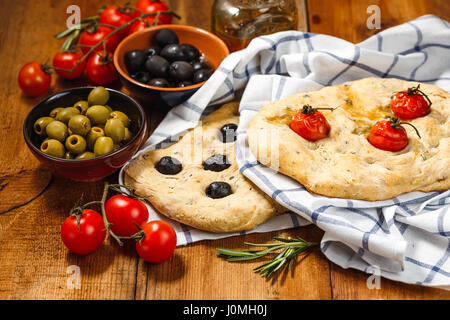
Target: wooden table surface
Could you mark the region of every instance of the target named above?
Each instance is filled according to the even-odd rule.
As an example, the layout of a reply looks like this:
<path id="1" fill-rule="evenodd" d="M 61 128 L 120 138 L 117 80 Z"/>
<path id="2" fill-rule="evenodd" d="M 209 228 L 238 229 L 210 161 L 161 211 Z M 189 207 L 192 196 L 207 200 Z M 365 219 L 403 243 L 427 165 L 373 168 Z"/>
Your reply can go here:
<path id="1" fill-rule="evenodd" d="M 243 241 L 260 242 L 270 241 L 274 235 L 300 236 L 311 241 L 320 241 L 323 232 L 313 225 L 281 232 L 246 235 L 214 241 L 205 241 L 178 248 L 171 259 L 161 264 L 148 264 L 139 259 L 131 242 L 122 248 L 110 239 L 92 255 L 80 256 L 69 253 L 60 240 L 60 226 L 77 199 L 84 193 L 87 201 L 101 198 L 103 182 L 91 183 L 80 183 L 53 176 L 40 165 L 27 148 L 22 137 L 22 124 L 28 112 L 42 98 L 28 98 L 22 94 L 17 84 L 17 73 L 25 62 L 36 60 L 44 62 L 55 54 L 62 43 L 51 36 L 63 29 L 67 18 L 66 9 L 68 5 L 79 4 L 83 17 L 92 16 L 105 1 L 81 0 L 2 0 L 0 14 L 0 95 L 1 99 L 0 174 L 0 299 L 450 299 L 450 292 L 442 290 L 404 284 L 382 279 L 380 289 L 368 289 L 366 282 L 368 275 L 355 270 L 341 268 L 329 262 L 317 248 L 295 266 L 292 272 L 284 272 L 270 280 L 266 280 L 251 271 L 259 262 L 231 264 L 216 257 L 215 247 L 243 248 Z M 299 30 L 333 35 L 354 42 L 361 41 L 379 31 L 366 29 L 367 7 L 373 4 L 380 5 L 382 29 L 396 25 L 425 14 L 435 14 L 445 19 L 450 19 L 450 2 L 446 0 L 298 0 L 300 17 Z M 179 22 L 209 29 L 211 0 L 170 0 L 171 8 L 183 17 Z M 70 289 L 67 285 L 71 265 L 79 266 L 81 274 L 81 289 Z M 52 92 L 87 84 L 86 79 L 73 82 L 65 82 L 53 77 Z M 153 113 L 149 116 L 152 131 L 164 114 Z M 107 180 L 114 181 L 118 177 L 114 175 Z"/>

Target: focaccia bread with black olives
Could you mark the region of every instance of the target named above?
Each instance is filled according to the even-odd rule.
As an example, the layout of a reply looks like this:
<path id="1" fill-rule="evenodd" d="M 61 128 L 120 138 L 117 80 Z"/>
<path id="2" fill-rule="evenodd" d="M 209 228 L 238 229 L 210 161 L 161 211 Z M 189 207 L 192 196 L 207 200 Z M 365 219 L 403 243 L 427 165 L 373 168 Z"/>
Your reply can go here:
<path id="1" fill-rule="evenodd" d="M 240 173 L 235 158 L 235 132 L 238 122 L 238 102 L 233 102 L 224 105 L 203 119 L 200 125 L 186 133 L 179 141 L 164 149 L 160 149 L 144 153 L 129 163 L 125 170 L 124 180 L 125 184 L 136 190 L 137 195 L 148 196 L 148 201 L 161 213 L 172 219 L 199 229 L 215 232 L 233 232 L 252 229 L 273 216 L 280 213 L 287 211 L 259 189 Z"/>
<path id="2" fill-rule="evenodd" d="M 396 152 L 385 151 L 374 147 L 367 140 L 370 129 L 376 122 L 388 116 L 393 116 L 390 106 L 391 96 L 396 93 L 418 85 L 420 83 L 404 81 L 397 79 L 366 78 L 340 85 L 322 88 L 318 91 L 294 95 L 264 106 L 251 121 L 248 132 L 248 141 L 251 150 L 260 162 L 298 181 L 311 192 L 327 196 L 374 201 L 388 199 L 407 192 L 416 191 L 438 191 L 450 189 L 450 94 L 439 87 L 427 84 L 420 84 L 420 88 L 432 102 L 429 115 L 406 121 L 416 127 L 422 138 L 419 138 L 411 126 L 404 126 L 410 142 L 403 150 Z M 322 111 L 331 128 L 328 137 L 313 142 L 303 139 L 289 127 L 292 118 L 304 104 L 319 108 L 337 108 L 333 111 Z"/>

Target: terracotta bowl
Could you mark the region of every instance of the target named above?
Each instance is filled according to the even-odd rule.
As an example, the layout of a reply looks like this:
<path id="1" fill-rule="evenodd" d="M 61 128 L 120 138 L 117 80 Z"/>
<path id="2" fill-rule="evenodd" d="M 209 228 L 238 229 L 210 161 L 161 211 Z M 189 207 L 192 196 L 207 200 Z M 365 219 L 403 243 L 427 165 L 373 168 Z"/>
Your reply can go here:
<path id="1" fill-rule="evenodd" d="M 138 49 L 143 50 L 156 43 L 151 42 L 153 37 L 160 29 L 167 28 L 173 30 L 178 36 L 180 44 L 185 43 L 191 44 L 200 50 L 205 57 L 205 61 L 211 68 L 215 70 L 229 53 L 227 46 L 222 40 L 213 34 L 205 30 L 191 26 L 181 25 L 161 25 L 154 27 L 148 28 L 128 36 L 123 40 L 115 50 L 114 59 L 114 64 L 118 72 L 123 85 L 129 90 L 131 94 L 147 108 L 152 109 L 167 110 L 183 102 L 193 95 L 204 82 L 181 88 L 164 88 L 147 85 L 139 82 L 131 78 L 126 69 L 124 62 L 124 57 L 127 52 Z"/>
<path id="2" fill-rule="evenodd" d="M 89 93 L 94 87 L 82 87 L 67 90 L 54 94 L 37 104 L 30 112 L 26 118 L 23 127 L 23 133 L 26 143 L 31 151 L 42 164 L 55 174 L 78 181 L 97 181 L 112 173 L 123 166 L 137 151 L 148 135 L 145 112 L 138 102 L 121 92 L 111 89 L 107 89 L 110 93 L 110 98 L 107 103 L 116 110 L 126 113 L 131 120 L 130 129 L 133 135 L 129 142 L 118 150 L 106 155 L 89 159 L 82 160 L 62 159 L 51 156 L 40 151 L 40 146 L 44 138 L 34 133 L 33 126 L 35 121 L 42 116 L 47 116 L 53 108 L 60 107 L 71 106 L 76 102 L 80 100 L 86 100 Z"/>

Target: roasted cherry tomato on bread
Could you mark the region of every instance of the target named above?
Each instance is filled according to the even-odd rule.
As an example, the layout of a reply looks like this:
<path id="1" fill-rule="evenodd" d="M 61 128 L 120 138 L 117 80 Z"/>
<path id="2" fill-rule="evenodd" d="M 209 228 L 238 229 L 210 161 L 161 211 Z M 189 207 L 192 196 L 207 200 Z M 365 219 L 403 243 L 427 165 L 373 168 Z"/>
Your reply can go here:
<path id="1" fill-rule="evenodd" d="M 148 210 L 144 203 L 137 199 L 131 198 L 124 195 L 115 195 L 109 199 L 105 204 L 105 211 L 108 222 L 111 223 L 110 228 L 116 235 L 126 237 L 131 236 L 139 231 L 135 224 L 142 227 L 148 220 L 149 216 Z"/>
<path id="2" fill-rule="evenodd" d="M 176 231 L 167 223 L 163 221 L 151 221 L 143 226 L 144 237 L 136 243 L 136 248 L 138 253 L 141 258 L 148 262 L 155 263 L 159 263 L 169 259 L 172 255 L 175 249 L 177 241 Z"/>
<path id="3" fill-rule="evenodd" d="M 153 0 L 141 0 L 136 4 L 136 8 L 145 13 L 155 13 L 158 11 L 168 11 L 170 10 L 168 5 L 163 1 Z M 172 16 L 167 14 L 163 14 L 159 16 L 158 24 L 170 24 L 172 21 Z"/>
<path id="4" fill-rule="evenodd" d="M 391 103 L 391 108 L 394 114 L 398 117 L 403 120 L 408 120 L 413 119 L 427 115 L 430 112 L 431 102 L 427 95 L 422 91 L 420 89 L 420 84 L 416 87 L 409 88 L 405 91 L 398 92 L 392 96 Z"/>
<path id="5" fill-rule="evenodd" d="M 119 27 L 129 22 L 137 16 L 137 11 L 131 8 L 127 5 L 121 6 L 111 5 L 104 10 L 101 14 L 99 20 L 100 23 L 113 26 L 115 27 Z M 120 30 L 117 33 L 120 40 L 127 36 L 130 28 L 130 25 Z"/>
<path id="6" fill-rule="evenodd" d="M 74 253 L 84 255 L 89 254 L 96 250 L 103 242 L 106 236 L 106 232 L 102 216 L 98 212 L 88 209 L 84 209 L 79 219 L 79 224 L 76 216 L 69 216 L 63 223 L 61 229 L 61 239 L 67 248 Z"/>
<path id="7" fill-rule="evenodd" d="M 396 152 L 401 150 L 405 148 L 408 144 L 408 137 L 405 129 L 400 124 L 406 124 L 412 126 L 420 139 L 420 135 L 416 128 L 410 123 L 400 122 L 399 118 L 391 118 L 390 120 L 386 120 L 380 121 L 373 125 L 370 131 L 368 138 L 369 143 L 375 147 L 382 150 Z"/>
<path id="8" fill-rule="evenodd" d="M 55 71 L 61 78 L 66 79 L 74 79 L 80 77 L 84 73 L 86 62 L 86 60 L 84 60 L 71 72 L 58 69 L 66 69 L 70 70 L 74 68 L 84 56 L 81 52 L 58 52 L 54 57 L 52 63 L 54 67 Z"/>
<path id="9" fill-rule="evenodd" d="M 107 37 L 114 29 L 107 27 L 103 26 L 99 26 L 93 29 L 88 29 L 81 34 L 79 41 L 79 45 L 81 48 L 82 52 L 86 54 L 90 50 L 92 46 L 94 46 Z M 106 49 L 106 51 L 113 53 L 117 46 L 119 41 L 117 34 L 113 34 L 106 39 L 104 44 L 99 45 L 96 49 L 96 51 L 104 51 L 104 46 Z"/>
<path id="10" fill-rule="evenodd" d="M 317 110 L 335 110 L 330 108 L 314 108 L 309 105 L 305 105 L 292 119 L 290 126 L 291 129 L 305 139 L 313 142 L 328 136 L 331 128 L 328 122 L 321 112 Z"/>
<path id="11" fill-rule="evenodd" d="M 19 73 L 18 78 L 18 82 L 21 89 L 26 95 L 34 97 L 39 96 L 43 94 L 49 90 L 51 82 L 51 73 L 47 71 L 45 66 L 43 66 L 39 61 L 33 61 L 23 66 Z"/>
<path id="12" fill-rule="evenodd" d="M 99 85 L 105 86 L 113 82 L 117 77 L 117 73 L 112 60 L 112 53 L 94 52 L 88 59 L 86 67 L 86 71 L 88 76 L 90 80 Z"/>

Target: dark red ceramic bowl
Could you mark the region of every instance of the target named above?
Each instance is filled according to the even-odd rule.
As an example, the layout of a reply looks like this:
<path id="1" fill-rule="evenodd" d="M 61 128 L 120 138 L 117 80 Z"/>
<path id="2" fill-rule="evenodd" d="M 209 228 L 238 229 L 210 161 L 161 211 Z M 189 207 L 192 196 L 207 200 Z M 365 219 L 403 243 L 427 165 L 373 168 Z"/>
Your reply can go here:
<path id="1" fill-rule="evenodd" d="M 97 181 L 112 173 L 123 166 L 137 151 L 147 136 L 147 126 L 145 112 L 139 103 L 125 94 L 109 88 L 110 97 L 107 104 L 115 110 L 119 110 L 127 114 L 131 121 L 130 126 L 130 131 L 134 134 L 128 143 L 118 150 L 112 153 L 102 156 L 90 159 L 80 160 L 62 159 L 51 156 L 40 151 L 40 145 L 44 139 L 35 134 L 33 130 L 34 122 L 40 117 L 47 116 L 53 108 L 60 107 L 68 107 L 80 100 L 87 100 L 88 93 L 95 87 L 81 87 L 67 90 L 54 94 L 37 104 L 26 117 L 23 128 L 23 135 L 28 146 L 31 151 L 41 163 L 55 174 L 78 181 Z"/>
<path id="2" fill-rule="evenodd" d="M 126 69 L 124 61 L 124 57 L 127 52 L 138 49 L 144 50 L 150 46 L 155 44 L 152 40 L 153 36 L 159 31 L 164 28 L 172 29 L 177 35 L 180 43 L 188 43 L 195 46 L 204 55 L 205 61 L 213 70 L 217 69 L 221 62 L 230 53 L 225 43 L 215 35 L 203 29 L 191 26 L 179 25 L 173 25 L 162 25 L 148 28 L 130 35 L 121 41 L 114 54 L 114 64 L 117 71 L 124 86 L 130 91 L 131 95 L 140 101 L 144 107 L 148 107 L 152 109 L 167 110 L 174 106 L 182 103 L 195 93 L 204 83 L 203 82 L 180 88 L 166 88 L 151 86 L 137 81 L 131 78 Z"/>

